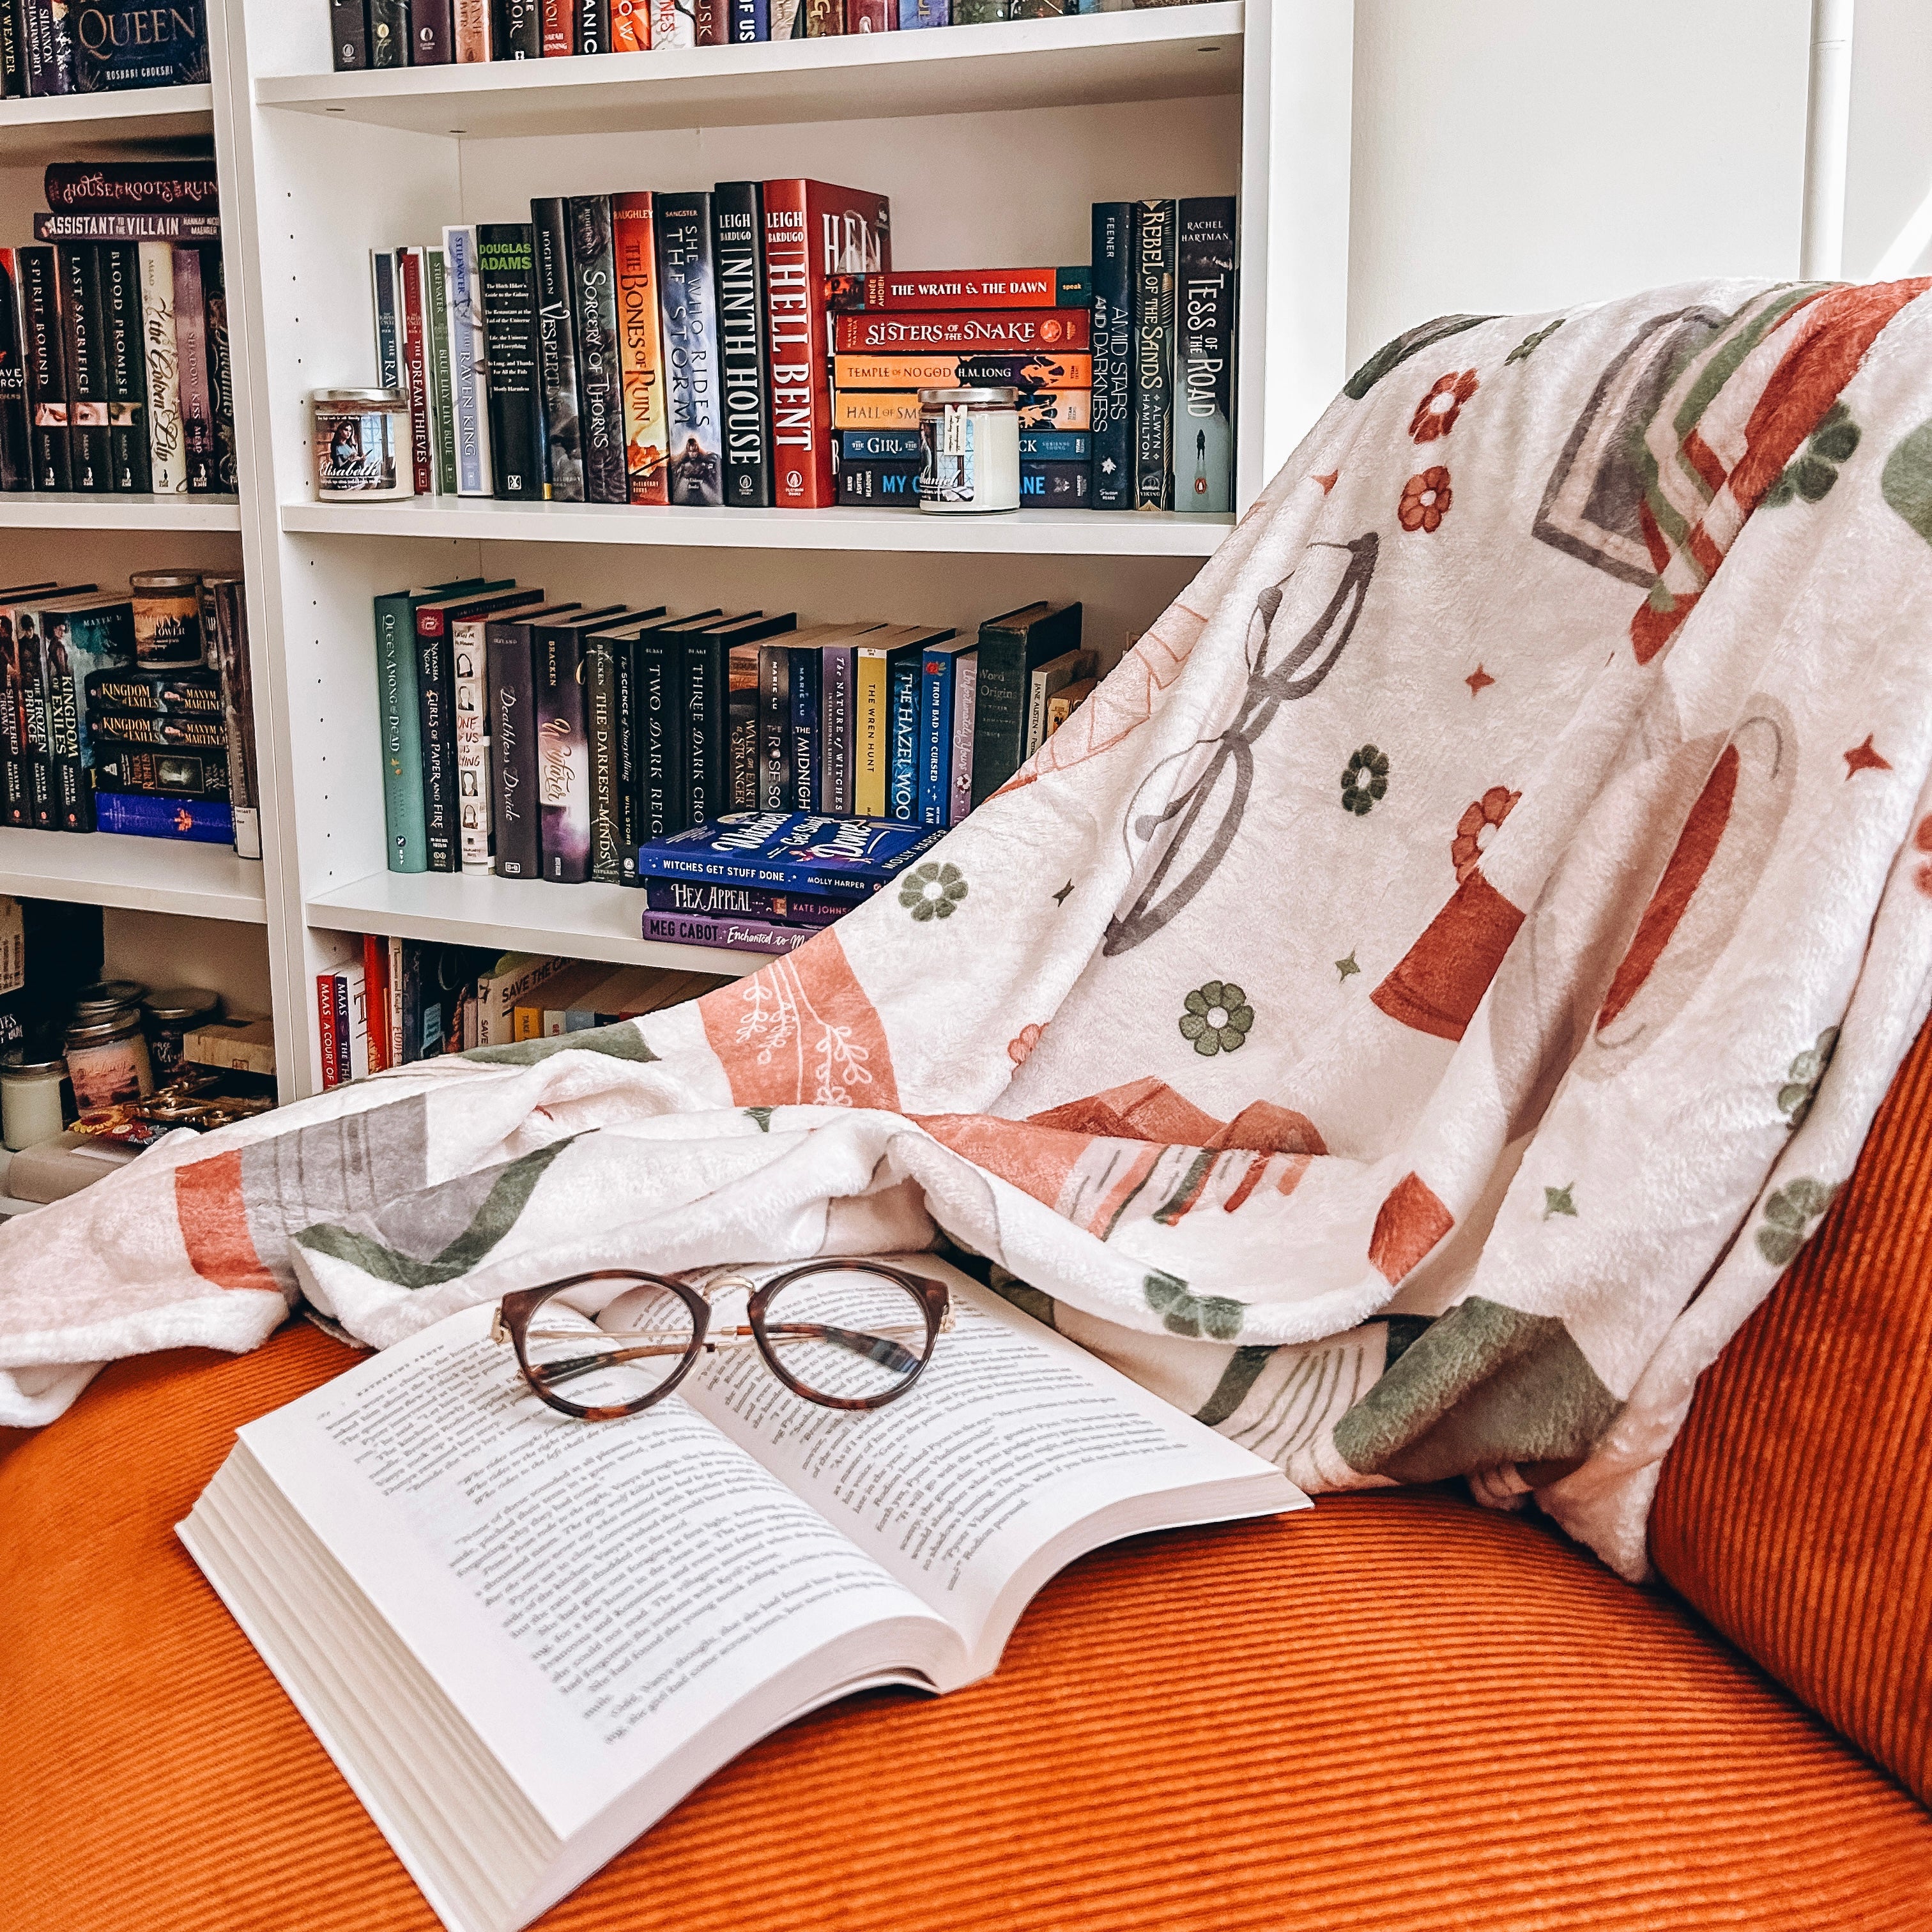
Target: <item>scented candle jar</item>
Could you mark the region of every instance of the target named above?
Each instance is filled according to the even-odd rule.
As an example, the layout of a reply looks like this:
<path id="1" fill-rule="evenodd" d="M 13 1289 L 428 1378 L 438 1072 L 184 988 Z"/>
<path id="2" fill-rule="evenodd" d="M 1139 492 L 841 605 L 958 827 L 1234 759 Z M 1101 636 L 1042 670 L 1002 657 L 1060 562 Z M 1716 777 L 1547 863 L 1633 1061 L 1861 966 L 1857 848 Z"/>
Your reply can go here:
<path id="1" fill-rule="evenodd" d="M 317 497 L 325 500 L 392 500 L 412 497 L 415 495 L 410 408 L 406 394 L 398 390 L 368 388 L 316 391 L 312 397 L 313 439 Z"/>
<path id="2" fill-rule="evenodd" d="M 70 1024 L 66 1037 L 68 1069 L 78 1107 L 84 1111 L 146 1098 L 153 1093 L 152 1069 L 137 1007 L 127 1005 L 97 1016 L 78 1018 Z"/>
<path id="3" fill-rule="evenodd" d="M 59 1137 L 64 1128 L 64 1088 L 68 1072 L 64 1059 L 23 1058 L 0 1063 L 0 1142 L 11 1153 Z"/>
<path id="4" fill-rule="evenodd" d="M 920 508 L 938 513 L 977 513 L 1018 509 L 1020 490 L 1018 392 L 1009 386 L 956 388 L 928 388 L 920 391 L 923 468 L 920 482 Z"/>
<path id="5" fill-rule="evenodd" d="M 154 1079 L 164 1087 L 176 1079 L 183 1065 L 184 1038 L 188 1031 L 220 1017 L 220 996 L 203 989 L 178 988 L 148 994 L 141 1003 L 141 1012 Z"/>
<path id="6" fill-rule="evenodd" d="M 203 650 L 200 606 L 200 574 L 188 572 L 135 573 L 130 578 L 136 661 L 142 669 L 189 666 L 202 662 Z"/>

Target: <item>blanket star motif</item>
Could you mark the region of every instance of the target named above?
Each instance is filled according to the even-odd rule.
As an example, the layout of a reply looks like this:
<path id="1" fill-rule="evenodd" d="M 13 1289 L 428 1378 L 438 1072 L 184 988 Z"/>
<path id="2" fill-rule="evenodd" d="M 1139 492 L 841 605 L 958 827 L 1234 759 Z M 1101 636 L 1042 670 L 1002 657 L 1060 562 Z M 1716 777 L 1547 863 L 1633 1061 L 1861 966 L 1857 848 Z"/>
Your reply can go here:
<path id="1" fill-rule="evenodd" d="M 1399 338 L 1364 366 L 1192 584 L 1029 765 L 904 878 L 797 951 L 698 1002 L 622 1026 L 403 1068 L 200 1139 L 177 1135 L 106 1181 L 0 1231 L 0 1422 L 47 1420 L 107 1358 L 177 1344 L 256 1345 L 298 1294 L 379 1347 L 464 1304 L 571 1270 L 630 1264 L 662 1270 L 958 1243 L 1011 1298 L 1319 1491 L 1462 1476 L 1484 1502 L 1540 1504 L 1627 1576 L 1642 1576 L 1648 1498 L 1697 1378 L 1820 1224 L 1932 997 L 1932 314 L 1924 282 L 1863 286 L 1691 284 L 1552 315 L 1444 317 Z"/>

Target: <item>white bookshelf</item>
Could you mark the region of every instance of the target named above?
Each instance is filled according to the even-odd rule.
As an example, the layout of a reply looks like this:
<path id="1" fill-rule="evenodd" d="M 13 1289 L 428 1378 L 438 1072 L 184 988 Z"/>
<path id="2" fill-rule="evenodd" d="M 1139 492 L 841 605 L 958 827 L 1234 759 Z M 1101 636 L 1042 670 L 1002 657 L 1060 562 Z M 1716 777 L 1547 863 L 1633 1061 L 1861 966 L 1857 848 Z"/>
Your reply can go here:
<path id="1" fill-rule="evenodd" d="M 912 512 L 733 512 L 433 500 L 395 505 L 321 504 L 312 492 L 306 399 L 311 389 L 374 380 L 368 250 L 436 239 L 446 222 L 526 219 L 530 198 L 802 174 L 881 188 L 892 195 L 894 262 L 902 266 L 1086 261 L 1094 200 L 1234 193 L 1240 197 L 1240 505 L 1246 506 L 1345 374 L 1353 0 L 1238 0 L 994 26 L 578 60 L 347 74 L 330 72 L 326 0 L 210 0 L 212 88 L 0 106 L 0 190 L 10 241 L 27 239 L 46 160 L 190 152 L 212 141 L 220 172 L 240 448 L 239 501 L 0 497 L 0 582 L 40 567 L 109 580 L 172 562 L 248 570 L 262 782 L 265 861 L 250 866 L 220 848 L 0 831 L 0 890 L 100 902 L 158 955 L 142 976 L 171 979 L 166 952 L 206 964 L 238 926 L 263 929 L 266 984 L 287 1096 L 320 1084 L 313 977 L 366 932 L 742 974 L 754 957 L 644 942 L 638 891 L 386 872 L 370 604 L 383 591 L 472 574 L 510 577 L 589 602 L 797 610 L 802 621 L 864 616 L 968 626 L 1034 597 L 1082 599 L 1089 639 L 1109 661 L 1176 596 L 1227 534 L 1233 519 L 1033 509 L 992 519 L 935 518 Z"/>

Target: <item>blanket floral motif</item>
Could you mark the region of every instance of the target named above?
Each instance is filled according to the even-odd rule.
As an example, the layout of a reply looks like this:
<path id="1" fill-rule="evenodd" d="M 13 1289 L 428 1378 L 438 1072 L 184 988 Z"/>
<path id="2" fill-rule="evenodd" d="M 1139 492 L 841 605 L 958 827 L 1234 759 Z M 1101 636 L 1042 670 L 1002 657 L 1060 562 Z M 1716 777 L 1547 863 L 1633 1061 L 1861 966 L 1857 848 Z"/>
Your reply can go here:
<path id="1" fill-rule="evenodd" d="M 985 1258 L 1009 1295 L 1318 1490 L 1464 1476 L 1485 1502 L 1538 1501 L 1628 1576 L 1642 1575 L 1649 1494 L 1699 1374 L 1774 1283 L 1844 1182 L 1932 988 L 1932 308 L 1927 286 L 1689 285 L 1550 316 L 1440 318 L 1392 342 L 1360 371 L 1203 572 L 1029 766 L 901 884 L 791 956 L 694 1004 L 626 1026 L 400 1070 L 200 1142 L 176 1136 L 106 1184 L 0 1232 L 0 1420 L 56 1414 L 103 1358 L 176 1343 L 253 1346 L 298 1291 L 379 1346 L 459 1305 L 563 1270 L 627 1262 L 664 1268 L 927 1246 L 937 1228 Z"/>

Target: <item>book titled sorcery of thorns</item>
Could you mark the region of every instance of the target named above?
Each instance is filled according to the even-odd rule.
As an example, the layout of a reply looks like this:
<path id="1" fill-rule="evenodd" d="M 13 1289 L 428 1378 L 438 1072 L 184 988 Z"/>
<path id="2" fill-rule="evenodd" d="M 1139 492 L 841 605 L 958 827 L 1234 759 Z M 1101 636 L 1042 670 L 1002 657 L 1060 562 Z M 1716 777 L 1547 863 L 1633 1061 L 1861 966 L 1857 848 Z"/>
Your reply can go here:
<path id="1" fill-rule="evenodd" d="M 180 1536 L 450 1932 L 514 1932 L 572 1890 L 722 1765 L 796 1717 L 861 1688 L 886 1683 L 943 1694 L 991 1674 L 1028 1601 L 1059 1570 L 1096 1546 L 1151 1529 L 1284 1512 L 1307 1503 L 1279 1468 L 1214 1432 L 929 1255 L 899 1262 L 949 1286 L 956 1317 L 916 1387 L 872 1412 L 833 1411 L 790 1394 L 749 1349 L 700 1356 L 672 1397 L 622 1420 L 574 1421 L 532 1394 L 483 1304 L 453 1314 L 242 1430 L 236 1447 L 180 1527 Z M 773 1790 L 772 1806 L 809 1809 L 810 1792 Z"/>

